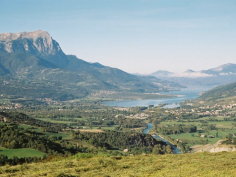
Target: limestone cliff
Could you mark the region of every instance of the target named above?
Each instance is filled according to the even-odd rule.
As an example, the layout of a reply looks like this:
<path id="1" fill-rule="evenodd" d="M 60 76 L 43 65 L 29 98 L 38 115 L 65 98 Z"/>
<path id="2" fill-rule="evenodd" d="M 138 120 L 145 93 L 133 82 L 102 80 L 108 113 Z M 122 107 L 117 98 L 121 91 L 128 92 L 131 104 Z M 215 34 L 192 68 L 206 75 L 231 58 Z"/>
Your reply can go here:
<path id="1" fill-rule="evenodd" d="M 232 145 L 220 145 L 218 146 L 213 148 L 208 151 L 211 152 L 221 152 L 226 151 L 227 152 L 236 151 L 236 146 Z"/>
<path id="2" fill-rule="evenodd" d="M 43 54 L 44 53 L 50 54 L 54 54 L 57 52 L 61 52 L 61 49 L 58 43 L 54 40 L 52 38 L 49 34 L 49 33 L 45 31 L 38 30 L 34 32 L 9 33 L 1 33 L 0 36 L 0 49 L 1 49 L 9 53 L 16 53 L 23 52 L 35 54 L 39 53 Z"/>
<path id="3" fill-rule="evenodd" d="M 67 66 L 69 62 L 66 55 L 65 55 L 61 49 L 59 44 L 53 39 L 52 38 L 49 33 L 45 31 L 37 30 L 38 31 L 31 32 L 9 33 L 1 33 L 0 36 L 0 51 L 6 52 L 10 54 L 29 54 L 43 59 L 50 62 L 56 66 L 62 68 Z"/>

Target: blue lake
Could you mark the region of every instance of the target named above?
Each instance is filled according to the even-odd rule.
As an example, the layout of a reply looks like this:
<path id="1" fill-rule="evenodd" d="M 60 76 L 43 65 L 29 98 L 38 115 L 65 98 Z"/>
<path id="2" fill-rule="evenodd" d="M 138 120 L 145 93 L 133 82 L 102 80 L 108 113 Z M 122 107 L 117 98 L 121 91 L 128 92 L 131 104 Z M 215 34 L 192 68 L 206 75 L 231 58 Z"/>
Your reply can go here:
<path id="1" fill-rule="evenodd" d="M 208 87 L 204 86 L 206 87 L 191 87 L 185 88 L 180 91 L 167 92 L 161 93 L 163 94 L 178 95 L 177 97 L 160 99 L 154 99 L 136 100 L 129 100 L 115 101 L 111 101 L 103 102 L 103 104 L 108 106 L 125 107 L 145 106 L 152 105 L 157 106 L 164 103 L 169 104 L 163 107 L 168 108 L 177 107 L 178 105 L 178 103 L 180 103 L 184 100 L 191 100 L 196 98 L 199 97 L 199 93 L 206 91 L 214 87 Z"/>

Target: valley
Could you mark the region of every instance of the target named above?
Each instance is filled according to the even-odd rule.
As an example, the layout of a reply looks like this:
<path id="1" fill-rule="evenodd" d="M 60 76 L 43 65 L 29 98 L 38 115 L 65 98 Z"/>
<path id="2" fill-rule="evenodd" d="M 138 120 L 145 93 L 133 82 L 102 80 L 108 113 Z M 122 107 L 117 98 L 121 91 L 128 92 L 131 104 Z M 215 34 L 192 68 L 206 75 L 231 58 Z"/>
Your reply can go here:
<path id="1" fill-rule="evenodd" d="M 121 0 L 117 1 L 105 0 L 74 0 L 70 1 L 60 0 L 42 0 L 38 1 L 22 0 L 9 1 L 3 0 L 0 4 L 0 160 L 0 177 L 193 177 L 236 177 L 236 59 L 236 1 L 218 1 L 155 0 Z"/>
<path id="2" fill-rule="evenodd" d="M 19 127 L 26 129 L 31 129 L 43 135 L 60 138 L 70 146 L 78 146 L 79 143 L 90 151 L 89 148 L 96 148 L 88 140 L 74 139 L 75 134 L 72 132 L 77 132 L 106 133 L 107 131 L 130 132 L 142 133 L 142 130 L 146 128 L 146 123 L 151 122 L 153 125 L 153 130 L 149 132 L 151 135 L 155 133 L 162 136 L 167 140 L 181 148 L 182 152 L 192 152 L 192 146 L 200 145 L 213 144 L 220 140 L 225 139 L 225 144 L 232 144 L 234 138 L 235 128 L 235 104 L 219 105 L 205 104 L 208 102 L 198 101 L 201 97 L 192 101 L 185 97 L 185 101 L 180 103 L 180 107 L 172 108 L 162 108 L 162 105 L 158 106 L 144 106 L 128 107 L 128 108 L 105 106 L 98 102 L 93 102 L 92 100 L 84 102 L 64 102 L 52 103 L 48 105 L 31 105 L 30 107 L 24 106 L 16 107 L 8 109 L 2 107 L 3 122 L 12 123 L 17 123 Z M 108 153 L 122 154 L 122 149 L 117 149 L 118 151 L 109 150 Z M 10 112 L 13 110 L 20 113 L 15 116 Z M 3 119 L 5 114 L 9 118 Z M 134 154 L 140 152 L 130 151 Z M 190 93 L 188 98 L 192 98 Z M 146 153 L 151 152 L 149 149 Z M 19 116 L 23 116 L 21 120 Z"/>
<path id="3" fill-rule="evenodd" d="M 55 165 L 62 161 L 64 172 L 59 171 L 55 173 L 63 177 L 65 170 L 67 174 L 84 176 L 105 173 L 104 170 L 117 176 L 122 171 L 130 175 L 137 174 L 138 169 L 131 164 L 136 164 L 135 160 L 141 164 L 149 159 L 151 174 L 156 176 L 157 172 L 152 162 L 156 161 L 155 155 L 165 163 L 175 163 L 170 159 L 177 158 L 176 164 L 184 162 L 184 166 L 188 157 L 200 158 L 206 156 L 210 159 L 216 156 L 207 152 L 236 151 L 236 122 L 235 83 L 216 87 L 227 82 L 221 82 L 221 72 L 233 72 L 235 65 L 231 64 L 222 66 L 217 69 L 201 72 L 201 74 L 216 74 L 207 78 L 212 80 L 207 85 L 204 80 L 199 81 L 188 78 L 190 82 L 186 84 L 186 80 L 181 77 L 182 82 L 178 83 L 179 79 L 164 78 L 160 79 L 153 76 L 133 75 L 118 69 L 102 65 L 98 63 L 89 63 L 74 56 L 64 54 L 58 43 L 46 32 L 40 31 L 11 34 L 0 34 L 0 53 L 0 154 L 1 174 L 6 175 L 27 175 L 31 170 L 36 172 L 32 175 L 52 174 Z M 170 173 L 168 164 L 160 166 L 158 174 Z M 37 164 L 41 166 L 43 170 L 36 169 L 28 163 Z M 142 169 L 140 176 L 144 173 L 149 174 L 148 170 Z M 229 155 L 220 152 L 221 159 Z M 89 166 L 90 160 L 94 162 L 93 167 Z M 220 81 L 213 84 L 214 79 Z M 80 164 L 81 168 L 73 168 Z M 165 76 L 172 73 L 164 72 Z M 232 159 L 227 159 L 230 164 Z M 114 172 L 109 171 L 114 167 Z M 168 162 L 162 159 L 166 157 Z M 190 83 L 191 87 L 186 87 Z M 83 166 L 79 163 L 83 161 Z"/>

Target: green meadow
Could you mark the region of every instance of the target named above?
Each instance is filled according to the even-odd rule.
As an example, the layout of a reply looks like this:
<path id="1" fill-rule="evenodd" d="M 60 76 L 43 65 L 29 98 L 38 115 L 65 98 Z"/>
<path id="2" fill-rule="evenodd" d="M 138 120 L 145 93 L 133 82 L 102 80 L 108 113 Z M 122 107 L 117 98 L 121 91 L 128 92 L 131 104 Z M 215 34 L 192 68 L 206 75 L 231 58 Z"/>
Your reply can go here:
<path id="1" fill-rule="evenodd" d="M 8 156 L 8 158 L 11 158 L 15 156 L 19 158 L 24 157 L 32 157 L 36 156 L 39 157 L 43 157 L 44 153 L 36 150 L 26 148 L 16 149 L 10 149 L 0 148 L 0 154 L 2 154 Z"/>
<path id="2" fill-rule="evenodd" d="M 171 134 L 167 136 L 169 136 L 173 139 L 177 139 L 187 141 L 190 146 L 197 144 L 205 144 L 206 142 L 210 144 L 213 144 L 222 139 L 226 138 L 229 134 L 233 134 L 236 133 L 236 127 L 234 126 L 235 122 L 233 121 L 227 121 L 222 117 L 204 117 L 194 120 L 194 119 L 190 121 L 177 121 L 169 120 L 161 122 L 159 125 L 165 126 L 178 125 L 176 124 L 194 125 L 197 127 L 197 131 L 202 135 L 202 134 L 207 135 L 205 136 L 210 135 L 214 136 L 214 138 L 204 138 L 198 136 L 200 135 L 196 132 L 197 133 L 189 133 Z M 216 129 L 214 130 L 204 130 L 204 124 L 211 125 L 215 125 Z M 209 120 L 213 118 L 216 120 Z M 200 122 L 200 121 L 204 121 L 205 122 Z"/>

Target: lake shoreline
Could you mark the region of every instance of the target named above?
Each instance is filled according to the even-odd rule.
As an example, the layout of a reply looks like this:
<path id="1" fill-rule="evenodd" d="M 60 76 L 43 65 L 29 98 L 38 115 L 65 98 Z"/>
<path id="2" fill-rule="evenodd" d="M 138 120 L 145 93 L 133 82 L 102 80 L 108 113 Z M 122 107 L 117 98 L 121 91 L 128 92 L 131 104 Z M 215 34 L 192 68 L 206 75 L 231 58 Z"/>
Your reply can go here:
<path id="1" fill-rule="evenodd" d="M 144 99 L 130 100 L 128 99 L 124 100 L 124 99 L 116 101 L 105 101 L 100 103 L 107 106 L 120 107 L 128 107 L 145 106 L 152 105 L 157 106 L 161 104 L 166 104 L 171 106 L 167 106 L 166 108 L 172 108 L 177 107 L 180 105 L 178 104 L 182 102 L 185 100 L 192 100 L 198 98 L 200 93 L 207 90 L 211 89 L 211 87 L 196 87 L 198 88 L 192 87 L 194 88 L 187 88 L 180 91 L 166 92 L 169 97 L 165 98 L 160 98 Z"/>

